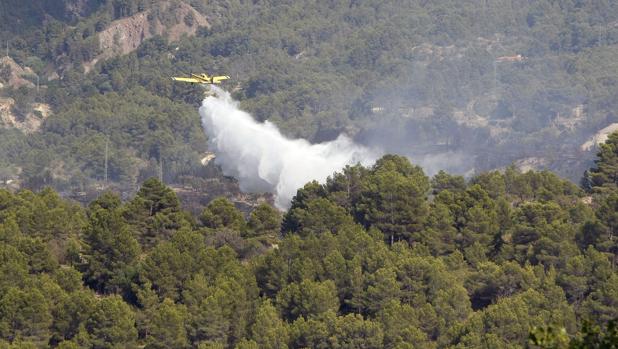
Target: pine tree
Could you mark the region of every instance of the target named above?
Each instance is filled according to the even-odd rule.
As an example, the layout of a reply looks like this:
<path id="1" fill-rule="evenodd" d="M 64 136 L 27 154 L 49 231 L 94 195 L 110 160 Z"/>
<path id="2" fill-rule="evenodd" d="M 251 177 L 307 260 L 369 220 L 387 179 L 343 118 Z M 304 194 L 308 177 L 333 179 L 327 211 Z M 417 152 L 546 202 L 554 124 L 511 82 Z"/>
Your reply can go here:
<path id="1" fill-rule="evenodd" d="M 280 319 L 276 308 L 271 304 L 269 300 L 264 300 L 257 310 L 255 321 L 251 328 L 252 338 L 256 343 L 258 348 L 271 349 L 286 349 L 287 347 L 289 332 L 287 323 Z"/>
<path id="2" fill-rule="evenodd" d="M 159 240 L 168 240 L 174 232 L 182 227 L 190 226 L 186 216 L 181 210 L 180 203 L 175 193 L 156 178 L 150 178 L 144 182 L 135 197 L 127 205 L 123 214 L 127 220 L 137 231 L 139 243 L 147 249 L 154 247 Z"/>
<path id="3" fill-rule="evenodd" d="M 384 233 L 386 239 L 391 245 L 396 241 L 409 239 L 412 234 L 421 230 L 429 212 L 426 195 L 429 190 L 429 181 L 420 168 L 411 165 L 406 158 L 395 156 L 385 156 L 375 164 L 370 174 L 363 183 L 363 188 L 354 209 L 357 219 L 367 227 L 375 227 Z"/>
<path id="4" fill-rule="evenodd" d="M 239 232 L 244 231 L 246 223 L 242 214 L 230 201 L 223 197 L 212 200 L 201 214 L 200 219 L 203 225 L 212 229 L 217 229 L 228 228 Z"/>
<path id="5" fill-rule="evenodd" d="M 177 348 L 181 349 L 189 346 L 186 329 L 187 316 L 186 309 L 181 305 L 175 305 L 168 297 L 151 313 L 149 330 L 146 348 L 151 349 Z"/>
<path id="6" fill-rule="evenodd" d="M 86 328 L 92 340 L 92 347 L 98 349 L 118 348 L 122 347 L 127 348 L 134 348 L 137 338 L 137 331 L 135 327 L 135 317 L 132 309 L 117 295 L 102 298 L 95 307 L 93 312 L 87 321 Z"/>
<path id="7" fill-rule="evenodd" d="M 89 222 L 84 233 L 84 258 L 85 262 L 82 267 L 86 283 L 99 292 L 113 293 L 123 291 L 128 293 L 135 271 L 137 259 L 140 253 L 140 247 L 130 230 L 123 217 L 119 202 L 111 201 L 104 197 L 102 201 L 95 201 L 91 206 L 89 214 Z"/>
<path id="8" fill-rule="evenodd" d="M 604 192 L 612 192 L 618 190 L 618 133 L 612 133 L 604 144 L 600 144 L 600 149 L 597 155 L 598 159 L 595 161 L 596 167 L 589 170 L 586 179 L 590 184 L 593 191 Z"/>

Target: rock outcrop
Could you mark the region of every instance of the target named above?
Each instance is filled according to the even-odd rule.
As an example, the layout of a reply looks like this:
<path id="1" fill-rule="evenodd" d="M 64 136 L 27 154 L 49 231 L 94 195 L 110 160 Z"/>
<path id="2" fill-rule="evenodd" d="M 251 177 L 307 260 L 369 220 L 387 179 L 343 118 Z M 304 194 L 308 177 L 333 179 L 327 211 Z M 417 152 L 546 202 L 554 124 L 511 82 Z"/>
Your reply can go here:
<path id="1" fill-rule="evenodd" d="M 608 126 L 600 130 L 590 138 L 590 139 L 580 146 L 581 151 L 591 151 L 595 149 L 599 145 L 606 142 L 610 134 L 618 131 L 618 123 L 613 123 Z"/>
<path id="2" fill-rule="evenodd" d="M 22 118 L 17 117 L 13 112 L 13 108 L 16 101 L 11 98 L 0 98 L 0 127 L 5 128 L 16 128 L 28 134 L 36 132 L 39 130 L 43 122 L 51 113 L 49 105 L 41 103 L 34 103 L 32 106 L 32 111 Z"/>
<path id="3" fill-rule="evenodd" d="M 99 44 L 101 53 L 89 62 L 84 62 L 85 72 L 90 71 L 97 62 L 116 56 L 129 53 L 137 49 L 142 42 L 156 35 L 166 36 L 171 41 L 176 41 L 183 35 L 194 36 L 200 27 L 211 27 L 206 18 L 191 6 L 183 2 L 162 2 L 156 12 L 165 13 L 171 20 L 164 24 L 152 8 L 129 17 L 114 21 L 104 30 L 98 34 Z"/>
<path id="4" fill-rule="evenodd" d="M 27 67 L 23 68 L 18 64 L 9 56 L 5 56 L 0 59 L 0 81 L 3 87 L 9 87 L 18 88 L 24 86 L 32 88 L 36 86 L 32 82 L 25 79 L 24 76 L 31 75 L 35 75 L 31 69 Z"/>

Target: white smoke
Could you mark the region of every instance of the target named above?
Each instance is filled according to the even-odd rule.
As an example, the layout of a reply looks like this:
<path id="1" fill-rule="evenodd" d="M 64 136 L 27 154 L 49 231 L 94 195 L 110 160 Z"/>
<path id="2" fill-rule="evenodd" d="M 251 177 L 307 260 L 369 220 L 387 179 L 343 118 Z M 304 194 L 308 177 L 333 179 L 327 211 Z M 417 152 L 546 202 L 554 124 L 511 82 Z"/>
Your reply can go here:
<path id="1" fill-rule="evenodd" d="M 348 165 L 359 163 L 366 165 L 373 163 L 378 155 L 366 148 L 356 144 L 345 135 L 341 135 L 334 141 L 317 144 L 311 144 L 303 139 L 289 139 L 283 136 L 274 124 L 268 122 L 258 123 L 247 113 L 239 109 L 238 103 L 233 100 L 228 92 L 214 86 L 210 86 L 215 95 L 205 98 L 199 111 L 202 118 L 202 123 L 209 140 L 210 149 L 218 155 L 214 162 L 220 165 L 224 173 L 239 179 L 241 190 L 249 192 L 274 192 L 276 206 L 283 209 L 288 208 L 291 200 L 298 189 L 311 180 L 324 182 L 328 176 Z"/>

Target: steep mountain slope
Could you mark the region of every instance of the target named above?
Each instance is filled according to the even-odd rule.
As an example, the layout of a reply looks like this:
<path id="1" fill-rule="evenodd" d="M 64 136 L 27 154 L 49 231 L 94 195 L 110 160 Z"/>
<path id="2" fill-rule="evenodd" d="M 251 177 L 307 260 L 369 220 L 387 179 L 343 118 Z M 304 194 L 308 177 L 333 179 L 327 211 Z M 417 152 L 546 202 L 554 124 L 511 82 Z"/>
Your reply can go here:
<path id="1" fill-rule="evenodd" d="M 107 28 L 96 35 L 99 42 L 99 54 L 88 62 L 83 63 L 87 74 L 97 62 L 117 56 L 126 54 L 134 51 L 146 40 L 158 35 L 165 35 L 170 42 L 177 41 L 182 35 L 193 36 L 200 27 L 206 28 L 210 26 L 205 17 L 184 2 L 174 3 L 163 1 L 157 11 L 172 13 L 171 23 L 165 24 L 156 16 L 153 9 L 140 12 L 128 17 L 111 22 Z"/>
<path id="2" fill-rule="evenodd" d="M 300 136 L 313 141 L 330 140 L 343 131 L 364 144 L 407 155 L 431 172 L 444 168 L 466 173 L 516 164 L 553 169 L 577 181 L 595 151 L 579 147 L 595 133 L 618 120 L 615 83 L 618 79 L 615 57 L 618 52 L 618 6 L 615 2 L 542 1 L 532 4 L 511 0 L 489 2 L 477 0 L 424 2 L 358 1 L 332 3 L 287 1 L 283 3 L 206 1 L 202 0 L 160 2 L 127 1 L 75 2 L 81 10 L 48 13 L 41 26 L 11 37 L 10 55 L 21 67 L 31 67 L 34 73 L 58 80 L 42 81 L 47 88 L 37 96 L 30 90 L 3 89 L 2 94 L 19 102 L 48 102 L 56 113 L 44 124 L 41 139 L 29 143 L 44 155 L 43 168 L 54 158 L 72 159 L 87 173 L 88 183 L 104 161 L 101 149 L 83 158 L 65 152 L 83 142 L 98 143 L 107 136 L 106 126 L 96 118 L 94 109 L 79 101 L 113 93 L 161 101 L 161 111 L 154 119 L 172 117 L 167 105 L 181 106 L 189 114 L 182 130 L 168 127 L 171 123 L 132 128 L 133 146 L 119 141 L 118 146 L 136 165 L 162 161 L 176 168 L 167 180 L 175 181 L 181 175 L 197 175 L 201 171 L 189 164 L 201 157 L 203 136 L 194 111 L 201 98 L 201 90 L 172 84 L 169 75 L 192 71 L 225 72 L 232 75 L 236 99 L 259 120 L 270 120 L 291 136 Z M 101 114 L 117 116 L 120 124 L 140 113 L 126 107 L 126 114 L 120 116 L 105 102 Z M 125 172 L 143 174 L 129 178 L 142 178 L 157 165 L 139 166 Z M 94 121 L 78 124 L 70 119 L 81 112 Z M 180 154 L 187 141 L 195 153 Z M 170 142 L 158 136 L 160 132 L 170 135 Z M 39 6 L 33 13 L 45 13 L 45 7 Z M 4 153 L 4 159 L 23 157 Z"/>

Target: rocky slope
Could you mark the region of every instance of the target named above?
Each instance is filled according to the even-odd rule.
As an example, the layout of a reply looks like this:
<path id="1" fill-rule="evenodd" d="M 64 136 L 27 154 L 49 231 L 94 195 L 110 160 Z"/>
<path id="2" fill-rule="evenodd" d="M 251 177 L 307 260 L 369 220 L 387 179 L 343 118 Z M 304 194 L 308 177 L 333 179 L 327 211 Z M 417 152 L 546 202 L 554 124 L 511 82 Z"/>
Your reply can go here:
<path id="1" fill-rule="evenodd" d="M 46 118 L 51 114 L 51 109 L 49 105 L 42 103 L 32 103 L 32 111 L 27 114 L 23 117 L 20 117 L 12 111 L 16 101 L 11 98 L 0 98 L 0 127 L 5 128 L 17 128 L 27 134 L 37 132 Z"/>
<path id="2" fill-rule="evenodd" d="M 211 27 L 206 18 L 192 7 L 184 2 L 164 2 L 159 5 L 157 11 L 150 9 L 136 14 L 132 16 L 114 21 L 104 30 L 98 34 L 99 45 L 101 53 L 92 60 L 84 63 L 86 74 L 98 62 L 115 56 L 129 53 L 137 49 L 142 42 L 156 35 L 166 36 L 171 41 L 175 41 L 184 35 L 190 36 L 195 35 L 199 27 Z M 165 24 L 157 13 L 166 13 Z"/>
<path id="3" fill-rule="evenodd" d="M 23 86 L 28 87 L 35 87 L 35 85 L 30 81 L 23 77 L 30 76 L 35 76 L 35 74 L 30 68 L 26 67 L 22 67 L 18 64 L 9 56 L 5 56 L 0 59 L 0 88 L 7 87 L 19 88 Z"/>

